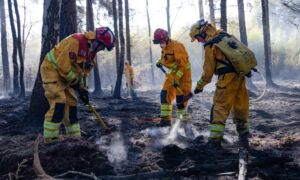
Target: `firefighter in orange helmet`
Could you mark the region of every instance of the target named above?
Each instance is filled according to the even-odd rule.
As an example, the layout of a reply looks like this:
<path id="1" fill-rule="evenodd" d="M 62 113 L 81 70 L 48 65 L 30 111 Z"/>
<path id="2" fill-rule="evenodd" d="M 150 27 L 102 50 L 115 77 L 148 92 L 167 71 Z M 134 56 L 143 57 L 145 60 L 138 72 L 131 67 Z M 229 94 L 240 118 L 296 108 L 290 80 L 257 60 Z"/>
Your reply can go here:
<path id="1" fill-rule="evenodd" d="M 190 93 L 192 85 L 191 74 L 191 67 L 188 55 L 186 50 L 183 44 L 170 38 L 167 31 L 159 28 L 155 30 L 154 35 L 153 44 L 159 44 L 162 49 L 161 58 L 156 62 L 157 67 L 161 68 L 166 67 L 171 71 L 166 74 L 162 89 L 160 98 L 161 100 L 161 111 L 160 115 L 161 119 L 160 124 L 162 126 L 171 124 L 172 110 L 172 102 L 176 96 L 177 108 L 177 117 L 182 117 L 183 122 L 188 120 L 188 114 L 186 110 L 187 105 L 188 101 L 184 101 L 184 96 L 188 96 Z"/>
<path id="2" fill-rule="evenodd" d="M 126 84 L 127 90 L 130 94 L 132 98 L 136 98 L 136 95 L 133 89 L 134 87 L 134 72 L 133 68 L 129 63 L 128 61 L 125 61 L 124 66 L 125 64 L 124 68 L 124 72 L 126 80 Z"/>
<path id="3" fill-rule="evenodd" d="M 245 77 L 238 74 L 230 62 L 219 48 L 214 45 L 211 45 L 207 42 L 220 34 L 221 30 L 216 30 L 216 28 L 203 19 L 198 21 L 191 27 L 190 34 L 192 41 L 196 40 L 199 42 L 204 43 L 205 57 L 203 68 L 203 72 L 200 79 L 197 83 L 197 85 L 194 91 L 195 94 L 202 92 L 205 85 L 211 82 L 212 77 L 214 73 L 219 76 L 216 85 L 216 89 L 214 95 L 213 104 L 211 112 L 209 144 L 216 146 L 220 146 L 223 137 L 226 120 L 232 110 L 233 118 L 239 137 L 240 145 L 244 147 L 248 148 L 249 124 L 248 120 L 249 110 L 249 98 L 245 83 L 246 82 Z"/>
<path id="4" fill-rule="evenodd" d="M 85 84 L 85 78 L 91 70 L 95 64 L 94 58 L 97 52 L 106 49 L 109 51 L 114 47 L 114 42 L 115 40 L 113 32 L 107 27 L 99 27 L 94 32 L 76 33 L 67 37 L 57 44 L 45 57 L 41 66 L 41 74 L 46 97 L 50 105 L 49 111 L 45 114 L 44 125 L 44 137 L 46 142 L 59 138 L 59 129 L 62 122 L 64 125 L 68 136 L 75 137 L 81 137 L 80 127 L 77 116 L 77 93 L 84 104 L 89 104 L 89 99 L 88 90 Z"/>

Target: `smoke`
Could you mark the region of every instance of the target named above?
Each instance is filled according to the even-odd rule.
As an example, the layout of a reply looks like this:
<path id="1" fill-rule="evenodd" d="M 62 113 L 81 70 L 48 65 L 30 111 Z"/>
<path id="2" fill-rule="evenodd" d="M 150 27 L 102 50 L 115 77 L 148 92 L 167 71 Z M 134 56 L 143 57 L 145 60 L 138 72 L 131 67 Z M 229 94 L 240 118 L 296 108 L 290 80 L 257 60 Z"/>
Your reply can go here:
<path id="1" fill-rule="evenodd" d="M 179 126 L 180 122 L 180 120 L 176 119 L 175 123 L 172 127 L 170 132 L 167 138 L 167 140 L 171 142 L 174 141 L 177 136 Z"/>
<path id="2" fill-rule="evenodd" d="M 120 167 L 122 163 L 126 162 L 127 160 L 127 149 L 125 145 L 122 137 L 120 133 L 118 131 L 107 136 L 103 136 L 95 143 L 98 145 L 99 149 L 105 152 L 107 156 L 110 163 L 114 164 L 115 167 Z"/>

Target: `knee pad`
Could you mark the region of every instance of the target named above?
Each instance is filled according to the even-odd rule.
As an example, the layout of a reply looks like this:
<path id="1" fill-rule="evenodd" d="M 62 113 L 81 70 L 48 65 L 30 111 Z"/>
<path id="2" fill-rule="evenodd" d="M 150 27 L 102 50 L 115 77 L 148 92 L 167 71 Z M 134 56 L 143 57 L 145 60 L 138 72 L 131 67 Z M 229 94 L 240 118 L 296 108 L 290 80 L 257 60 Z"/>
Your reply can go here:
<path id="1" fill-rule="evenodd" d="M 51 122 L 53 122 L 58 123 L 62 121 L 64 114 L 64 110 L 65 104 L 63 103 L 56 103 L 55 106 L 54 111 Z"/>
<path id="2" fill-rule="evenodd" d="M 184 109 L 184 96 L 182 95 L 178 96 L 176 96 L 176 101 L 178 110 L 179 109 Z"/>
<path id="3" fill-rule="evenodd" d="M 77 111 L 77 106 L 70 106 L 69 115 L 70 123 L 73 124 L 78 122 Z"/>
<path id="4" fill-rule="evenodd" d="M 160 96 L 162 105 L 164 102 L 166 105 L 167 101 L 167 91 L 166 90 L 162 90 Z"/>

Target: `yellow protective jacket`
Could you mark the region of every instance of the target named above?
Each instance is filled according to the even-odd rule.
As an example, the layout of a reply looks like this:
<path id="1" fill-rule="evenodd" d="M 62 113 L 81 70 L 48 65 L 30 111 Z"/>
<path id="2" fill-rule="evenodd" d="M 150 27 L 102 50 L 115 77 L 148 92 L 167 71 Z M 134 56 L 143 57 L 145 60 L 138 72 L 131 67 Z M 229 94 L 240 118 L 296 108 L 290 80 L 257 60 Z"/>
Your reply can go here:
<path id="1" fill-rule="evenodd" d="M 130 65 L 126 65 L 125 63 L 124 72 L 126 79 L 133 79 L 134 73 L 133 69 Z"/>
<path id="2" fill-rule="evenodd" d="M 79 33 L 73 34 L 64 39 L 53 48 L 46 56 L 42 64 L 42 69 L 49 69 L 46 71 L 41 71 L 47 73 L 43 76 L 43 83 L 47 83 L 56 81 L 60 80 L 68 84 L 71 82 L 74 82 L 74 80 L 82 80 L 84 76 L 88 75 L 92 68 L 93 67 L 95 54 L 90 53 L 88 47 L 88 43 L 91 40 L 96 38 L 95 32 L 87 32 L 83 34 Z M 85 62 L 90 61 L 91 66 L 87 67 Z"/>
<path id="3" fill-rule="evenodd" d="M 188 55 L 186 50 L 182 43 L 179 42 L 171 39 L 168 42 L 167 46 L 164 48 L 162 48 L 161 58 L 159 61 L 162 65 L 169 69 L 170 69 L 171 73 L 168 75 L 173 78 L 182 82 L 189 83 L 191 83 L 191 67 Z"/>
<path id="4" fill-rule="evenodd" d="M 214 74 L 217 74 L 217 70 L 220 68 L 227 66 L 223 64 L 216 61 L 225 61 L 225 57 L 221 50 L 220 50 L 215 46 L 205 46 L 205 57 L 203 67 L 203 71 L 199 81 L 198 80 L 197 87 L 199 89 L 203 89 L 206 84 L 210 83 L 212 78 Z M 206 33 L 208 34 L 207 40 L 216 36 L 222 31 L 220 30 L 216 30 L 212 27 L 213 28 L 209 28 Z"/>

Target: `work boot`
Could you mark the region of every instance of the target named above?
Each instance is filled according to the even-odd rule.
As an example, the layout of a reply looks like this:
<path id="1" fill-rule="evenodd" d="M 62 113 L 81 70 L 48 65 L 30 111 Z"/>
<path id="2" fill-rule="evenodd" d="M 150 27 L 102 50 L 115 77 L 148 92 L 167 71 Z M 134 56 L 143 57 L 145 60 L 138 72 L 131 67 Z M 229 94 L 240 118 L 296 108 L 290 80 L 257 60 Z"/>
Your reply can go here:
<path id="1" fill-rule="evenodd" d="M 171 126 L 171 121 L 163 120 L 162 119 L 158 125 L 156 126 L 161 127 Z"/>
<path id="2" fill-rule="evenodd" d="M 239 135 L 239 146 L 245 148 L 245 149 L 249 149 L 249 133 L 245 133 L 247 134 Z"/>
<path id="3" fill-rule="evenodd" d="M 219 138 L 209 138 L 208 143 L 207 141 L 207 146 L 214 148 L 221 148 L 221 140 L 223 139 Z"/>
<path id="4" fill-rule="evenodd" d="M 161 119 L 159 123 L 160 124 L 157 124 L 158 127 L 162 127 L 171 126 L 171 117 L 161 117 Z"/>

